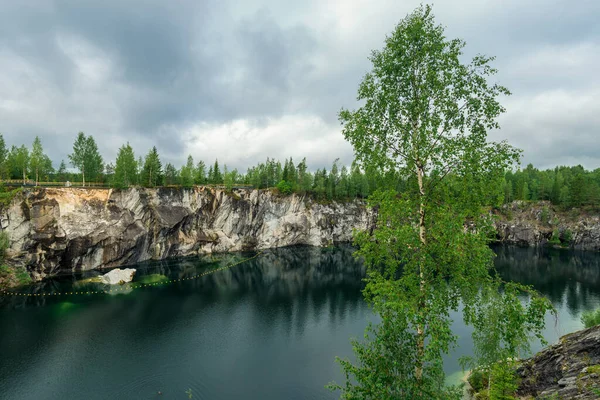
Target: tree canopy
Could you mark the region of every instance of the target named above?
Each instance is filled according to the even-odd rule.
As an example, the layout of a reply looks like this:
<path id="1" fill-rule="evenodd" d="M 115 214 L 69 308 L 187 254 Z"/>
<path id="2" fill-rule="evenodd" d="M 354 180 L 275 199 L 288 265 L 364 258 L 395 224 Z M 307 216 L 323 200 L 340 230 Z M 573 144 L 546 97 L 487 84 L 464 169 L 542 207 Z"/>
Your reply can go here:
<path id="1" fill-rule="evenodd" d="M 85 186 L 86 174 L 88 178 L 88 181 L 93 180 L 99 176 L 103 171 L 104 167 L 102 157 L 99 152 L 97 145 L 92 135 L 86 137 L 83 132 L 79 132 L 77 137 L 73 145 L 73 152 L 68 155 L 71 164 L 81 172 L 83 186 Z"/>
<path id="2" fill-rule="evenodd" d="M 134 152 L 129 143 L 128 143 L 120 148 L 118 152 L 114 172 L 113 183 L 115 187 L 125 188 L 137 183 L 137 163 Z"/>
<path id="3" fill-rule="evenodd" d="M 520 153 L 505 142 L 495 143 L 487 140 L 487 130 L 499 128 L 497 118 L 504 110 L 497 98 L 510 92 L 504 87 L 488 81 L 497 71 L 489 65 L 494 58 L 478 56 L 465 65 L 461 59 L 465 43 L 459 39 L 446 39 L 443 26 L 436 25 L 430 6 L 421 6 L 402 20 L 386 39 L 384 47 L 371 53 L 372 70 L 366 74 L 358 89 L 358 99 L 364 105 L 354 111 L 342 110 L 340 114 L 344 136 L 353 145 L 357 159 L 365 170 L 374 169 L 381 175 L 395 175 L 404 185 L 400 193 L 393 185 L 383 186 L 369 198 L 369 204 L 377 209 L 377 223 L 372 232 L 356 232 L 355 241 L 359 248 L 357 255 L 365 260 L 369 271 L 364 296 L 382 318 L 382 324 L 370 328 L 367 342 L 352 342 L 359 362 L 355 365 L 347 360 L 340 360 L 347 377 L 345 386 L 334 385 L 346 399 L 453 398 L 459 394 L 445 386 L 442 358 L 457 341 L 451 330 L 450 311 L 462 311 L 464 322 L 475 327 L 488 311 L 480 295 L 482 289 L 500 293 L 499 288 L 506 284 L 491 274 L 493 253 L 488 244 L 492 226 L 483 206 L 500 198 L 498 189 L 505 170 L 510 169 L 518 160 Z M 500 314 L 515 312 L 521 317 L 501 332 L 495 346 L 509 349 L 501 354 L 512 356 L 524 346 L 519 339 L 532 334 L 541 337 L 544 315 L 550 304 L 525 286 L 517 286 L 519 290 L 529 290 L 532 299 L 528 307 L 519 308 L 518 290 L 503 290 Z M 329 179 L 340 179 L 333 168 Z"/>
<path id="4" fill-rule="evenodd" d="M 164 177 L 162 169 L 162 164 L 159 157 L 158 152 L 156 147 L 154 146 L 149 152 L 146 156 L 141 174 L 141 185 L 149 187 L 154 187 L 163 185 Z"/>

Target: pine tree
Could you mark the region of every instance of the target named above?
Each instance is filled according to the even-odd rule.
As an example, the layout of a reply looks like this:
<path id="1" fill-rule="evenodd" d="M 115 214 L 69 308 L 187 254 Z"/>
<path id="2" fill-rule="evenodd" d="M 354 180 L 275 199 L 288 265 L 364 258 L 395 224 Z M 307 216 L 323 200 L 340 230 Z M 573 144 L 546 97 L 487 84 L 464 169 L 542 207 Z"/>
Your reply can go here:
<path id="1" fill-rule="evenodd" d="M 219 167 L 218 161 L 216 159 L 213 168 L 213 176 L 212 183 L 215 184 L 222 184 L 223 182 L 223 176 Z"/>
<path id="2" fill-rule="evenodd" d="M 199 161 L 196 166 L 194 173 L 194 183 L 198 185 L 202 185 L 207 183 L 206 180 L 206 167 L 204 162 L 203 161 Z"/>
<path id="3" fill-rule="evenodd" d="M 138 164 L 133 150 L 128 141 L 127 144 L 122 146 L 119 150 L 117 155 L 116 164 L 114 169 L 113 186 L 120 188 L 126 188 L 134 185 L 137 181 Z"/>
<path id="4" fill-rule="evenodd" d="M 185 187 L 192 187 L 194 183 L 194 163 L 193 158 L 190 154 L 187 159 L 186 165 L 181 168 L 180 174 L 181 184 Z"/>
<path id="5" fill-rule="evenodd" d="M 141 180 L 141 184 L 147 187 L 155 187 L 163 185 L 164 178 L 162 169 L 162 165 L 155 145 L 149 152 L 146 157 L 144 161 L 144 166 L 142 172 Z"/>

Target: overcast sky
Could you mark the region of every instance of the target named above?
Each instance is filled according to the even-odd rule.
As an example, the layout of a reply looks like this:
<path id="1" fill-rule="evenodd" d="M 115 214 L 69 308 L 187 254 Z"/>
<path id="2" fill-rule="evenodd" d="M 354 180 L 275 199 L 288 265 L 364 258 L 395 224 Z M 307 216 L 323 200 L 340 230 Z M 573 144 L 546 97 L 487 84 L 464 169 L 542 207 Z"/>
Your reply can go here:
<path id="1" fill-rule="evenodd" d="M 114 161 L 118 148 L 128 140 L 139 155 L 156 145 L 163 160 L 180 166 L 189 154 L 208 163 L 215 160 L 241 169 L 272 156 L 281 160 L 292 155 L 297 163 L 305 155 L 311 168 L 330 166 L 335 157 L 348 164 L 352 159 L 352 148 L 343 139 L 337 113 L 341 107 L 355 108 L 358 83 L 371 66 L 367 58 L 372 49 L 382 48 L 385 36 L 419 1 L 393 0 L 311 0 L 300 2 L 275 1 L 181 0 L 26 1 L 0 0 L 0 130 L 8 145 L 30 144 L 38 134 L 56 166 L 71 150 L 77 131 L 93 134 L 106 161 Z M 591 170 L 600 166 L 600 0 L 439 0 L 433 5 L 437 21 L 446 26 L 448 37 L 460 37 L 467 42 L 466 54 L 496 55 L 497 80 L 514 94 L 502 100 L 508 111 L 501 119 L 502 129 L 491 134 L 493 140 L 506 139 L 524 150 L 524 164 L 530 162 L 541 168 L 580 163 Z"/>

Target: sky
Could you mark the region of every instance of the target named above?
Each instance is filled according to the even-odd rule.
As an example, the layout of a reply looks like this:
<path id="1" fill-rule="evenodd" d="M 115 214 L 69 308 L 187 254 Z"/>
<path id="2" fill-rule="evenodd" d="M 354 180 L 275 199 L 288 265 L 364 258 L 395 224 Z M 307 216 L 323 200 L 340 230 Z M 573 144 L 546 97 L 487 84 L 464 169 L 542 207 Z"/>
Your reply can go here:
<path id="1" fill-rule="evenodd" d="M 352 147 L 344 140 L 337 114 L 341 108 L 357 108 L 356 92 L 363 75 L 370 70 L 369 53 L 383 47 L 384 39 L 404 16 L 419 5 L 419 1 L 393 0 L 307 0 L 299 3 L 270 0 L 180 0 L 26 1 L 0 0 L 0 130 L 8 145 L 30 144 L 37 134 L 56 167 L 69 154 L 78 131 L 93 135 L 106 162 L 114 162 L 119 147 L 128 141 L 140 156 L 156 145 L 164 163 L 183 164 L 189 154 L 210 164 L 213 160 L 243 170 L 271 156 L 281 160 L 291 156 L 297 163 L 305 156 L 311 169 L 330 166 L 335 159 L 347 165 L 353 160 Z M 432 5 L 437 22 L 445 26 L 447 36 L 466 40 L 465 54 L 470 57 L 480 53 L 497 57 L 493 65 L 500 71 L 494 79 L 511 90 L 512 96 L 500 99 L 508 111 L 500 118 L 501 130 L 490 132 L 490 140 L 506 140 L 523 151 L 523 165 L 531 163 L 540 168 L 580 164 L 591 170 L 600 166 L 600 0 L 439 0 Z"/>

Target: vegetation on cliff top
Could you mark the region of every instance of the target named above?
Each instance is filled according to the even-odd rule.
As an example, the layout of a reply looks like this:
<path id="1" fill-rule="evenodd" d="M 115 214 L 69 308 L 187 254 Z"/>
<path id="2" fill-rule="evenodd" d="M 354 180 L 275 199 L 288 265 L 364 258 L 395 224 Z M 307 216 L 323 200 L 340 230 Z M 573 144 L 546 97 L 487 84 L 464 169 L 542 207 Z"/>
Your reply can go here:
<path id="1" fill-rule="evenodd" d="M 39 136 L 34 139 L 31 151 L 24 145 L 8 148 L 0 133 L 0 179 L 10 179 L 33 183 L 63 182 L 67 181 L 98 184 L 120 188 L 135 186 L 155 187 L 164 185 L 190 187 L 194 185 L 217 184 L 231 187 L 242 184 L 251 185 L 256 188 L 276 188 L 283 194 L 297 193 L 309 194 L 320 200 L 338 200 L 368 197 L 378 189 L 391 187 L 401 192 L 410 184 L 406 177 L 393 170 L 383 171 L 372 166 L 353 162 L 350 166 L 340 165 L 336 159 L 329 169 L 310 169 L 305 158 L 297 164 L 291 157 L 281 162 L 271 158 L 247 169 L 246 174 L 223 165 L 223 171 L 217 160 L 210 165 L 189 155 L 185 165 L 178 168 L 169 163 L 163 167 L 157 147 L 153 147 L 144 158 L 136 158 L 134 150 L 128 142 L 119 149 L 115 163 L 104 163 L 93 136 L 80 132 L 76 137 L 69 160 L 79 173 L 68 172 L 64 160 L 56 171 L 49 157 L 45 154 Z M 553 204 L 562 208 L 585 207 L 600 208 L 600 168 L 588 172 L 581 166 L 568 167 L 563 166 L 541 171 L 529 164 L 524 170 L 508 168 L 499 184 L 503 192 L 487 200 L 491 206 L 516 200 L 550 200 Z M 455 171 L 448 171 L 448 178 L 457 178 Z"/>

